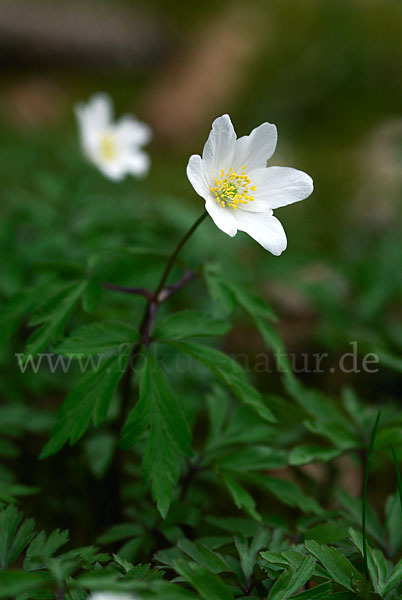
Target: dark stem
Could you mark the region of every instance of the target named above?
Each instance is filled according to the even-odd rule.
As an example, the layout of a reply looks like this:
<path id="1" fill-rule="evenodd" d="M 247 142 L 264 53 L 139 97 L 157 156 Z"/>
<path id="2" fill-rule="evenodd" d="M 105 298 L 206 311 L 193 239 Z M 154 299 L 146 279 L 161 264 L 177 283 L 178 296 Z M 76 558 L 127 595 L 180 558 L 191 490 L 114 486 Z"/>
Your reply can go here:
<path id="1" fill-rule="evenodd" d="M 172 268 L 178 255 L 180 251 L 187 241 L 206 217 L 208 213 L 205 210 L 203 213 L 195 222 L 178 244 L 169 259 L 158 286 L 155 292 L 154 297 L 157 299 L 165 284 Z"/>
<path id="2" fill-rule="evenodd" d="M 149 300 L 153 298 L 152 292 L 146 289 L 142 288 L 130 287 L 118 285 L 106 282 L 102 282 L 102 286 L 106 289 L 117 291 L 128 294 L 134 294 L 141 295 L 145 297 Z"/>
<path id="3" fill-rule="evenodd" d="M 197 273 L 193 271 L 187 271 L 176 283 L 171 285 L 164 288 L 164 292 L 162 300 L 163 301 L 167 300 L 169 297 L 178 291 L 183 287 L 191 280 L 197 276 Z M 160 296 L 162 295 L 160 292 Z"/>
<path id="4" fill-rule="evenodd" d="M 121 386 L 122 392 L 122 403 L 120 415 L 118 422 L 119 432 L 124 424 L 128 410 L 131 392 L 131 377 L 136 363 L 140 355 L 140 351 L 143 344 L 148 347 L 151 342 L 152 331 L 154 322 L 158 311 L 161 304 L 165 301 L 173 294 L 179 290 L 189 281 L 195 277 L 195 272 L 189 271 L 176 283 L 168 287 L 164 287 L 171 270 L 180 251 L 188 240 L 205 218 L 207 214 L 206 210 L 195 222 L 184 236 L 176 247 L 169 259 L 154 294 L 140 288 L 124 288 L 124 286 L 114 286 L 114 284 L 107 284 L 107 288 L 132 293 L 142 293 L 147 299 L 146 307 L 139 327 L 140 341 L 133 346 L 123 378 Z M 127 290 L 137 290 L 136 292 Z"/>

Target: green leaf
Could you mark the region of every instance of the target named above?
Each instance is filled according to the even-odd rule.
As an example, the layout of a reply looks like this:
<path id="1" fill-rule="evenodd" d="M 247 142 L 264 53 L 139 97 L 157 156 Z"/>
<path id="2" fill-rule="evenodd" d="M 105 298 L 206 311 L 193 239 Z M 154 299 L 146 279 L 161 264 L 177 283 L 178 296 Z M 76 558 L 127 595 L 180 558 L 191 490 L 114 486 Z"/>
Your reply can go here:
<path id="1" fill-rule="evenodd" d="M 193 561 L 215 573 L 225 572 L 229 570 L 222 558 L 217 554 L 199 542 L 194 543 L 187 539 L 184 538 L 178 541 L 178 547 L 190 557 Z"/>
<path id="2" fill-rule="evenodd" d="M 292 597 L 295 600 L 329 600 L 331 591 L 332 591 L 332 586 L 331 582 L 326 582 L 313 588 L 309 590 L 304 591 Z"/>
<path id="3" fill-rule="evenodd" d="M 273 586 L 268 597 L 269 600 L 286 600 L 306 583 L 312 577 L 315 567 L 315 563 L 311 556 L 305 556 L 299 567 L 290 566 L 289 568 L 284 571 L 276 581 Z"/>
<path id="4" fill-rule="evenodd" d="M 197 311 L 186 310 L 184 311 L 172 314 L 165 318 L 156 328 L 152 337 L 157 340 L 178 340 L 192 337 L 215 336 L 225 335 L 231 328 L 230 323 L 222 319 L 214 318 L 204 313 Z"/>
<path id="5" fill-rule="evenodd" d="M 275 422 L 275 418 L 270 410 L 265 404 L 263 399 L 257 390 L 248 383 L 245 373 L 239 364 L 231 358 L 218 350 L 198 344 L 186 342 L 177 343 L 175 342 L 169 344 L 188 354 L 206 366 L 212 373 L 226 384 L 239 398 L 244 404 L 251 407 L 264 419 L 271 422 Z"/>
<path id="6" fill-rule="evenodd" d="M 217 460 L 216 465 L 221 469 L 227 471 L 231 471 L 235 473 L 277 469 L 287 466 L 286 454 L 284 451 L 275 449 L 260 445 L 254 445 L 248 448 L 246 447 L 236 451 L 233 451 Z"/>
<path id="7" fill-rule="evenodd" d="M 321 544 L 334 543 L 341 541 L 346 540 L 348 536 L 348 529 L 343 525 L 342 521 L 330 521 L 325 523 L 320 523 L 309 529 L 305 532 L 304 537 L 307 540 L 313 540 Z"/>
<path id="8" fill-rule="evenodd" d="M 268 534 L 262 527 L 255 535 L 249 545 L 246 539 L 240 535 L 235 537 L 235 545 L 238 552 L 243 573 L 246 582 L 249 583 L 254 570 L 254 567 L 256 563 L 256 557 L 258 552 L 268 544 Z"/>
<path id="9" fill-rule="evenodd" d="M 0 339 L 6 343 L 15 332 L 21 320 L 35 309 L 43 300 L 43 298 L 54 292 L 54 284 L 46 284 L 20 292 L 13 296 L 7 304 L 0 309 Z"/>
<path id="10" fill-rule="evenodd" d="M 357 448 L 361 446 L 360 441 L 357 436 L 352 433 L 342 424 L 330 421 L 326 422 L 308 420 L 304 422 L 305 427 L 311 432 L 317 435 L 328 439 L 332 442 L 342 451 L 353 448 Z"/>
<path id="11" fill-rule="evenodd" d="M 0 569 L 6 569 L 14 564 L 21 553 L 30 542 L 34 534 L 34 528 L 35 524 L 33 519 L 26 520 L 22 522 L 23 516 L 14 506 L 10 506 L 0 511 Z"/>
<path id="12" fill-rule="evenodd" d="M 399 584 L 400 585 L 402 581 L 402 560 L 401 558 L 393 570 L 386 584 L 384 591 L 385 594 L 387 594 L 395 587 Z"/>
<path id="13" fill-rule="evenodd" d="M 39 487 L 27 486 L 25 485 L 7 481 L 0 481 L 0 501 L 8 503 L 12 503 L 16 502 L 16 498 L 20 496 L 26 496 L 38 493 L 41 489 Z"/>
<path id="14" fill-rule="evenodd" d="M 41 574 L 33 573 L 17 570 L 11 570 L 9 571 L 0 571 L 0 598 L 4 598 L 8 600 L 11 598 L 17 598 L 17 596 L 26 592 L 31 592 L 43 586 L 47 586 L 52 582 L 48 574 Z"/>
<path id="15" fill-rule="evenodd" d="M 335 549 L 325 545 L 320 545 L 314 541 L 306 541 L 305 545 L 308 551 L 318 559 L 326 570 L 330 578 L 337 583 L 349 590 L 354 591 L 356 583 L 363 582 L 362 576 L 348 559 L 348 558 Z"/>
<path id="16" fill-rule="evenodd" d="M 60 337 L 64 330 L 68 318 L 73 311 L 85 289 L 87 285 L 86 281 L 80 281 L 72 283 L 64 284 L 47 300 L 39 307 L 38 311 L 31 319 L 29 325 L 32 326 L 40 325 L 28 339 L 26 349 L 25 356 L 30 355 L 34 356 L 46 349 L 49 344 L 56 341 Z"/>
<path id="17" fill-rule="evenodd" d="M 247 314 L 253 318 L 257 317 L 271 321 L 276 321 L 278 320 L 277 316 L 271 307 L 267 304 L 266 300 L 261 298 L 243 286 L 231 281 L 225 281 L 226 286 L 234 295 L 237 302 Z"/>
<path id="18" fill-rule="evenodd" d="M 382 597 L 385 593 L 385 589 L 390 576 L 390 567 L 380 549 L 371 549 L 367 546 L 367 564 L 370 577 L 373 585 L 374 591 Z M 358 549 L 362 556 L 364 556 L 363 547 L 363 538 L 360 532 L 359 532 L 351 528 L 349 530 L 350 536 L 353 542 Z"/>
<path id="19" fill-rule="evenodd" d="M 257 513 L 255 502 L 252 497 L 237 481 L 227 474 L 223 474 L 222 477 L 224 483 L 231 495 L 234 501 L 237 508 L 245 510 L 250 516 L 259 521 L 262 520 L 258 512 Z"/>
<path id="20" fill-rule="evenodd" d="M 256 474 L 244 476 L 246 480 L 276 496 L 280 501 L 292 507 L 296 507 L 307 513 L 320 514 L 324 511 L 312 497 L 308 496 L 294 483 L 282 479 Z"/>
<path id="21" fill-rule="evenodd" d="M 69 395 L 60 409 L 58 421 L 51 431 L 51 437 L 43 449 L 40 458 L 44 458 L 59 451 L 68 440 L 72 446 L 80 439 L 87 429 L 92 419 L 96 428 L 106 418 L 113 395 L 122 376 L 128 359 L 128 354 L 109 357 L 102 362 L 98 370 L 88 373 Z"/>
<path id="22" fill-rule="evenodd" d="M 108 354 L 120 352 L 127 352 L 127 347 L 140 339 L 140 337 L 136 329 L 130 325 L 121 322 L 105 321 L 81 327 L 75 330 L 56 347 L 55 352 L 67 356 L 78 356 L 87 357 L 96 354 Z"/>
<path id="23" fill-rule="evenodd" d="M 152 418 L 149 435 L 143 460 L 143 474 L 145 483 L 151 483 L 152 496 L 162 517 L 166 518 L 171 503 L 173 498 L 173 488 L 177 483 L 179 475 L 179 466 L 177 457 L 174 451 L 172 442 L 166 430 L 166 426 L 163 420 L 160 412 L 156 411 Z"/>
<path id="24" fill-rule="evenodd" d="M 214 265 L 207 265 L 204 269 L 204 275 L 207 285 L 209 293 L 212 299 L 221 306 L 223 310 L 227 313 L 233 312 L 236 306 L 236 299 L 235 295 L 226 284 L 226 281 L 218 274 Z"/>
<path id="25" fill-rule="evenodd" d="M 289 453 L 289 464 L 295 466 L 307 464 L 318 461 L 323 462 L 327 462 L 337 457 L 342 452 L 342 448 L 327 448 L 310 445 L 301 445 L 293 448 Z"/>
<path id="26" fill-rule="evenodd" d="M 68 542 L 68 531 L 61 531 L 57 529 L 50 534 L 47 539 L 44 531 L 43 531 L 36 535 L 28 547 L 24 561 L 24 569 L 30 571 L 41 569 L 48 560 L 50 558 L 64 545 Z"/>
<path id="27" fill-rule="evenodd" d="M 361 527 L 362 502 L 360 498 L 354 498 L 341 489 L 336 492 L 336 499 L 346 510 L 345 516 L 351 520 L 349 521 Z M 375 513 L 369 505 L 367 507 L 367 531 L 378 543 L 386 549 L 387 545 L 384 536 L 383 529 Z"/>
<path id="28" fill-rule="evenodd" d="M 140 383 L 140 400 L 129 415 L 122 431 L 122 439 L 119 446 L 126 448 L 131 447 L 148 428 L 150 433 L 147 440 L 143 463 L 143 474 L 145 482 L 150 482 L 153 497 L 161 514 L 165 519 L 173 496 L 173 487 L 177 482 L 179 474 L 179 466 L 174 447 L 182 454 L 186 456 L 192 456 L 191 441 L 191 433 L 185 417 L 172 392 L 166 377 L 151 354 L 147 354 L 141 374 Z"/>
<path id="29" fill-rule="evenodd" d="M 274 321 L 278 320 L 275 313 L 265 300 L 259 297 L 242 285 L 235 283 L 224 278 L 219 272 L 214 265 L 208 265 L 204 270 L 204 274 L 209 291 L 212 298 L 219 303 L 226 312 L 231 312 L 237 304 L 247 313 L 254 316 Z"/>
<path id="30" fill-rule="evenodd" d="M 391 556 L 394 556 L 398 551 L 402 549 L 402 514 L 398 490 L 395 493 L 388 497 L 386 505 L 386 518 L 385 525 L 388 536 Z"/>
<path id="31" fill-rule="evenodd" d="M 101 282 L 99 278 L 94 278 L 89 281 L 87 286 L 83 294 L 82 301 L 82 305 L 84 310 L 89 313 L 93 313 L 95 311 L 101 300 L 103 291 L 103 287 Z"/>
<path id="32" fill-rule="evenodd" d="M 114 525 L 97 538 L 97 543 L 102 544 L 108 544 L 112 543 L 133 537 L 135 537 L 143 534 L 143 529 L 139 525 L 132 523 L 120 523 Z"/>
<path id="33" fill-rule="evenodd" d="M 218 576 L 205 567 L 192 562 L 188 562 L 183 559 L 175 561 L 174 565 L 175 569 L 200 595 L 205 600 L 233 600 L 233 595 L 229 587 L 226 586 Z"/>
<path id="34" fill-rule="evenodd" d="M 151 354 L 147 354 L 141 374 L 140 385 L 140 400 L 129 415 L 122 431 L 121 447 L 131 447 L 144 432 L 149 424 L 151 425 L 156 414 L 160 415 L 161 420 L 168 435 L 178 450 L 186 456 L 192 456 L 191 441 L 191 432 L 182 410 L 175 398 L 165 375 Z"/>

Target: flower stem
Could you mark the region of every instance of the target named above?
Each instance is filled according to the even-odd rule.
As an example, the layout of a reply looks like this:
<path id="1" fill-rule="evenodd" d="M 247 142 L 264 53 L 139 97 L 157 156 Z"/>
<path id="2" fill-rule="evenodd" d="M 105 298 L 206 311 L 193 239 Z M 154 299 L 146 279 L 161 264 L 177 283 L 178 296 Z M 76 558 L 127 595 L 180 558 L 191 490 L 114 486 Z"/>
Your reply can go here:
<path id="1" fill-rule="evenodd" d="M 206 217 L 208 213 L 204 211 L 201 216 L 197 219 L 178 244 L 169 259 L 160 281 L 156 290 L 154 296 L 157 299 L 165 284 L 172 268 L 177 257 L 182 248 L 191 236 Z"/>
<path id="2" fill-rule="evenodd" d="M 140 341 L 133 346 L 126 370 L 122 380 L 122 403 L 120 417 L 118 421 L 119 432 L 122 427 L 126 419 L 131 393 L 131 376 L 139 356 L 142 345 L 150 346 L 153 325 L 158 311 L 161 304 L 165 301 L 174 293 L 180 289 L 195 276 L 194 272 L 188 270 L 177 283 L 165 288 L 165 285 L 177 257 L 182 248 L 194 232 L 207 216 L 207 212 L 205 210 L 201 216 L 197 219 L 177 245 L 169 259 L 154 293 L 150 295 L 146 295 L 147 301 L 146 307 L 139 327 L 139 331 L 141 336 Z"/>

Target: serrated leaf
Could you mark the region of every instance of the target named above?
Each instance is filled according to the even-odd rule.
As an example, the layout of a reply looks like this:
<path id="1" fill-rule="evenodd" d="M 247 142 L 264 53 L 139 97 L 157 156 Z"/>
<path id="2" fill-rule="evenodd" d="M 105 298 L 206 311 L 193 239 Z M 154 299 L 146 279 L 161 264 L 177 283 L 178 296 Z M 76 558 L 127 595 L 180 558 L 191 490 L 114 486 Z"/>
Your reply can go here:
<path id="1" fill-rule="evenodd" d="M 67 356 L 79 356 L 86 357 L 97 354 L 114 354 L 118 352 L 127 352 L 128 347 L 140 338 L 138 331 L 135 328 L 128 324 L 116 321 L 105 321 L 81 327 L 71 332 L 70 336 L 66 338 L 56 347 L 55 352 Z"/>
<path id="2" fill-rule="evenodd" d="M 37 305 L 54 290 L 54 285 L 47 284 L 20 292 L 14 295 L 5 306 L 1 307 L 0 312 L 0 339 L 5 342 L 13 335 L 22 319 L 34 310 Z"/>
<path id="3" fill-rule="evenodd" d="M 54 531 L 47 537 L 44 531 L 41 532 L 35 536 L 27 549 L 24 564 L 24 569 L 30 571 L 41 569 L 47 561 L 50 558 L 64 545 L 68 542 L 68 531 L 61 531 L 58 529 Z"/>
<path id="4" fill-rule="evenodd" d="M 141 373 L 140 384 L 140 399 L 128 417 L 122 431 L 122 447 L 128 447 L 132 446 L 152 422 L 156 413 L 160 414 L 165 429 L 171 440 L 178 450 L 186 456 L 192 456 L 191 441 L 191 433 L 184 415 L 172 392 L 167 378 L 151 354 L 148 354 Z"/>
<path id="5" fill-rule="evenodd" d="M 295 484 L 289 481 L 277 478 L 255 474 L 244 476 L 244 477 L 253 484 L 271 493 L 275 496 L 282 502 L 293 507 L 297 507 L 305 513 L 321 514 L 323 511 L 314 498 L 308 496 Z"/>
<path id="6" fill-rule="evenodd" d="M 243 536 L 235 536 L 235 545 L 240 558 L 240 563 L 246 583 L 250 582 L 251 577 L 253 573 L 256 562 L 257 553 L 264 547 L 267 545 L 269 536 L 265 530 L 261 528 L 254 536 L 250 544 L 247 541 Z"/>
<path id="7" fill-rule="evenodd" d="M 259 414 L 264 419 L 270 422 L 275 422 L 276 420 L 274 416 L 267 406 L 258 391 L 248 383 L 245 373 L 239 364 L 234 360 L 225 354 L 213 348 L 194 343 L 186 342 L 175 342 L 169 344 L 188 354 L 198 361 L 205 365 L 212 373 L 226 384 L 239 398 L 245 405 L 249 406 Z"/>
<path id="8" fill-rule="evenodd" d="M 34 528 L 35 524 L 32 518 L 22 522 L 23 516 L 14 506 L 10 506 L 0 511 L 0 569 L 6 569 L 12 565 L 31 540 L 34 534 Z"/>
<path id="9" fill-rule="evenodd" d="M 152 418 L 149 435 L 143 460 L 143 474 L 145 483 L 151 483 L 152 496 L 163 519 L 165 519 L 173 498 L 173 488 L 177 483 L 179 475 L 179 467 L 177 457 L 174 451 L 172 443 L 166 431 L 164 422 L 159 412 L 156 412 Z"/>
<path id="10" fill-rule="evenodd" d="M 370 576 L 375 592 L 379 594 L 382 598 L 385 593 L 386 586 L 389 580 L 391 569 L 380 549 L 371 549 L 367 545 L 367 563 Z M 353 542 L 363 557 L 363 544 L 362 535 L 357 531 L 351 528 L 349 530 L 350 536 Z"/>
<path id="11" fill-rule="evenodd" d="M 237 482 L 234 478 L 227 474 L 223 474 L 222 478 L 224 483 L 231 495 L 234 501 L 237 508 L 245 510 L 250 516 L 259 521 L 261 520 L 261 517 L 257 511 L 255 502 L 251 495 Z"/>
<path id="12" fill-rule="evenodd" d="M 191 456 L 191 434 L 185 417 L 172 392 L 166 377 L 151 354 L 147 353 L 140 378 L 140 399 L 129 415 L 122 431 L 121 447 L 131 447 L 145 431 L 149 430 L 142 466 L 144 481 L 151 484 L 152 495 L 163 518 L 167 515 L 173 496 L 173 488 L 177 482 L 179 474 L 179 463 L 174 447 L 185 456 Z"/>
<path id="13" fill-rule="evenodd" d="M 287 600 L 308 581 L 310 580 L 315 568 L 315 563 L 311 556 L 305 556 L 299 567 L 296 568 L 292 566 L 285 570 L 276 581 L 273 586 L 268 597 L 268 600 Z"/>
<path id="14" fill-rule="evenodd" d="M 80 281 L 72 283 L 65 284 L 58 288 L 54 295 L 40 306 L 37 313 L 31 318 L 29 326 L 39 326 L 27 341 L 25 356 L 34 356 L 46 349 L 51 342 L 55 342 L 62 333 L 66 324 L 68 317 L 72 313 L 87 285 L 87 281 Z"/>
<path id="15" fill-rule="evenodd" d="M 347 558 L 336 549 L 325 545 L 321 545 L 314 541 L 306 541 L 305 545 L 308 551 L 319 560 L 331 578 L 337 583 L 349 590 L 354 591 L 356 583 L 364 581 L 363 580 L 362 576 Z"/>
<path id="16" fill-rule="evenodd" d="M 192 562 L 188 562 L 182 559 L 176 561 L 174 564 L 175 569 L 200 595 L 205 600 L 233 600 L 233 595 L 229 587 L 225 585 L 220 578 L 205 567 Z"/>
<path id="17" fill-rule="evenodd" d="M 355 498 L 351 496 L 343 490 L 337 490 L 336 495 L 337 500 L 345 510 L 345 516 L 349 518 L 352 523 L 361 526 L 362 502 L 361 498 Z M 366 518 L 367 518 L 366 525 L 368 534 L 376 540 L 378 544 L 386 548 L 386 541 L 384 538 L 384 532 L 377 516 L 372 508 L 368 504 Z"/>
<path id="18" fill-rule="evenodd" d="M 225 335 L 230 330 L 231 326 L 229 322 L 222 319 L 215 318 L 202 312 L 189 310 L 185 310 L 177 313 L 172 314 L 165 318 L 156 328 L 153 335 L 153 339 L 160 340 L 177 340 L 194 337 L 215 336 Z"/>
<path id="19" fill-rule="evenodd" d="M 114 393 L 124 371 L 128 358 L 128 354 L 121 356 L 113 356 L 104 360 L 97 371 L 88 373 L 69 395 L 61 407 L 56 425 L 52 428 L 50 438 L 42 451 L 40 458 L 44 458 L 59 451 L 68 440 L 72 446 L 80 439 L 87 429 L 92 419 L 96 428 L 105 419 Z"/>
<path id="20" fill-rule="evenodd" d="M 178 547 L 190 557 L 194 561 L 215 573 L 225 572 L 229 570 L 222 558 L 217 554 L 205 546 L 198 542 L 194 543 L 187 539 L 184 538 L 178 541 Z"/>

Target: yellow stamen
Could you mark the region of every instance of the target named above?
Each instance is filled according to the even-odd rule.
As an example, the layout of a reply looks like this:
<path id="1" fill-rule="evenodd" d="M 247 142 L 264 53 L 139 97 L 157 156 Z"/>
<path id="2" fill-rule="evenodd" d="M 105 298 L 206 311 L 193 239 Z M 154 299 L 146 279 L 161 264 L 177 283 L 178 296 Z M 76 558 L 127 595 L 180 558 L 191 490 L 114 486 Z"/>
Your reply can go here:
<path id="1" fill-rule="evenodd" d="M 111 161 L 115 159 L 117 155 L 117 151 L 115 142 L 113 138 L 110 134 L 104 134 L 100 140 L 100 147 L 101 153 L 104 159 L 108 161 Z"/>
<path id="2" fill-rule="evenodd" d="M 211 191 L 214 195 L 218 203 L 223 207 L 229 207 L 236 210 L 239 206 L 255 200 L 254 196 L 249 193 L 257 190 L 255 185 L 250 186 L 251 182 L 245 171 L 246 167 L 244 164 L 241 168 L 241 172 L 237 173 L 232 166 L 226 173 L 222 168 L 220 172 L 220 178 L 216 177 L 214 178 L 215 186 L 211 187 Z"/>

